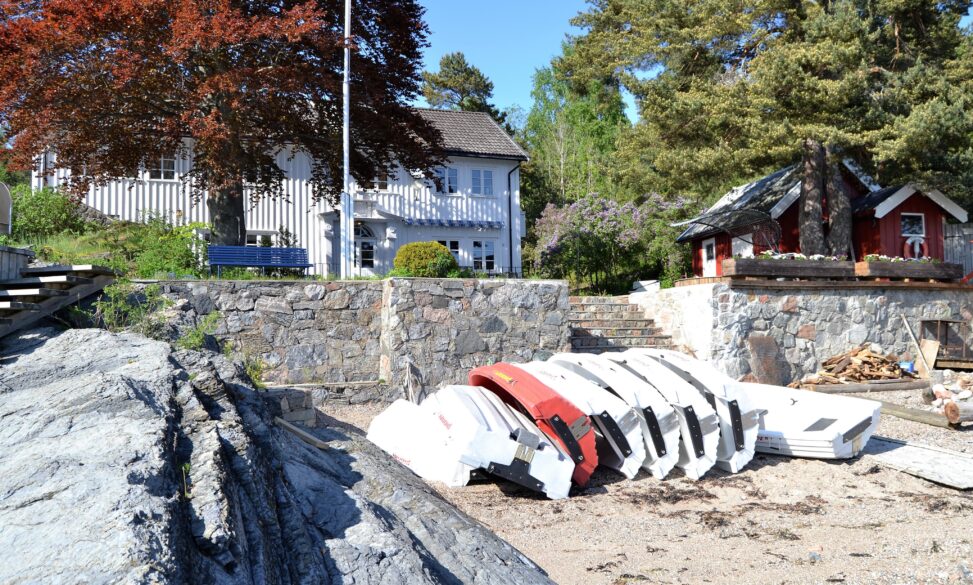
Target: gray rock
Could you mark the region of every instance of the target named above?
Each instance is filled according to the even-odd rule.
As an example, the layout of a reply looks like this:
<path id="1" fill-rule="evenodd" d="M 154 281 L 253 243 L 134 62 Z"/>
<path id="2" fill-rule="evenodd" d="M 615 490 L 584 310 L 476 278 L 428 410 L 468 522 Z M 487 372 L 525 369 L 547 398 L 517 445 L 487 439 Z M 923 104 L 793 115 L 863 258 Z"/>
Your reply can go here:
<path id="1" fill-rule="evenodd" d="M 479 334 L 473 331 L 465 331 L 457 335 L 455 342 L 455 351 L 459 356 L 475 353 L 486 349 L 486 344 Z"/>
<path id="2" fill-rule="evenodd" d="M 63 333 L 34 331 L 9 340 L 5 353 L 10 359 L 0 373 L 0 582 L 209 584 L 375 583 L 548 583 L 552 582 L 518 551 L 444 501 L 432 489 L 348 427 L 319 415 L 324 427 L 307 430 L 330 445 L 324 450 L 311 446 L 272 422 L 272 412 L 280 412 L 280 394 L 267 394 L 267 402 L 250 386 L 240 366 L 215 353 L 172 352 L 167 344 L 98 330 L 76 330 Z"/>
<path id="3" fill-rule="evenodd" d="M 292 313 L 292 308 L 289 302 L 278 297 L 274 297 L 262 296 L 255 303 L 255 310 L 260 312 L 290 314 Z"/>
<path id="4" fill-rule="evenodd" d="M 304 294 L 309 300 L 314 301 L 322 300 L 326 294 L 327 290 L 324 286 L 315 284 L 311 284 L 304 287 Z"/>

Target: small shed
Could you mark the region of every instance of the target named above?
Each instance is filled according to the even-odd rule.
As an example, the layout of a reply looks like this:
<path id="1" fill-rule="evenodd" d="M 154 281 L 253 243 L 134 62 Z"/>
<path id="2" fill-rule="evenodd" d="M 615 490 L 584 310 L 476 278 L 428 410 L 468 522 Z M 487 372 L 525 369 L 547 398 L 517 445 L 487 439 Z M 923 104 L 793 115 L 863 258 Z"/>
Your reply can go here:
<path id="1" fill-rule="evenodd" d="M 750 257 L 768 250 L 783 252 L 800 252 L 799 215 L 798 203 L 801 189 L 801 167 L 792 165 L 730 191 L 700 216 L 679 224 L 687 226 L 676 242 L 691 244 L 693 273 L 698 277 L 722 277 L 722 260 L 734 257 Z M 944 260 L 944 225 L 950 219 L 965 223 L 968 215 L 963 208 L 935 189 L 925 189 L 913 184 L 882 188 L 852 161 L 847 160 L 840 166 L 844 187 L 851 200 L 853 215 L 852 251 L 857 260 L 871 253 L 895 257 L 929 257 Z M 827 219 L 827 205 L 824 201 L 825 223 Z"/>

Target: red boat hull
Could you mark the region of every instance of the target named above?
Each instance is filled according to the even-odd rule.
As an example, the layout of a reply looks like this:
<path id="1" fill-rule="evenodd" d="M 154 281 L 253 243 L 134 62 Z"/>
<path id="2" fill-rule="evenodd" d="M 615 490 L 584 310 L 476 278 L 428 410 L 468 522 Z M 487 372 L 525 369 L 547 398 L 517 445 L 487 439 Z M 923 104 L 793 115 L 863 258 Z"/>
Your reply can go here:
<path id="1" fill-rule="evenodd" d="M 555 391 L 515 365 L 501 362 L 490 366 L 478 367 L 470 372 L 468 377 L 470 385 L 483 387 L 498 395 L 503 401 L 526 413 L 549 438 L 561 445 L 570 456 L 575 464 L 572 480 L 579 486 L 586 486 L 598 463 L 594 431 L 589 418 L 585 414 Z"/>

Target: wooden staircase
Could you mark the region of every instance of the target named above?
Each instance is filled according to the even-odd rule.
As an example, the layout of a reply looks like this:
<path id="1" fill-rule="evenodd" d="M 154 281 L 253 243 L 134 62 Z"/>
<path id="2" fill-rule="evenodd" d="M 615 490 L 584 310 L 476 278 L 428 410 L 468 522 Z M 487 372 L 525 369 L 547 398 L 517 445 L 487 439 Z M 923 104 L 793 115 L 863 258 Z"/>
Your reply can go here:
<path id="1" fill-rule="evenodd" d="M 630 304 L 627 296 L 609 297 L 570 297 L 571 311 L 570 317 L 571 331 L 571 346 L 573 352 L 596 353 L 626 350 L 630 348 L 671 348 L 671 337 L 655 326 L 654 320 L 645 316 L 642 308 L 637 305 Z"/>
<path id="2" fill-rule="evenodd" d="M 0 338 L 28 326 L 61 309 L 100 291 L 113 282 L 116 275 L 111 269 L 92 265 L 73 265 L 66 266 L 28 267 L 19 270 L 20 276 L 0 281 Z"/>

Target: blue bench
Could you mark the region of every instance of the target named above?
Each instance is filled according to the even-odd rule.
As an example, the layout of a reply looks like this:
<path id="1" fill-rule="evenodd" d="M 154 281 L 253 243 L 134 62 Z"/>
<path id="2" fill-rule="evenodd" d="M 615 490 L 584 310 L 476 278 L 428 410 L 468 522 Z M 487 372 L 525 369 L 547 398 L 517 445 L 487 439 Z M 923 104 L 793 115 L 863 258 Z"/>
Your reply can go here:
<path id="1" fill-rule="evenodd" d="M 208 250 L 209 265 L 211 269 L 215 267 L 219 277 L 221 273 L 221 268 L 225 266 L 232 267 L 254 267 L 261 268 L 262 273 L 268 268 L 300 269 L 305 271 L 313 265 L 309 263 L 307 248 L 291 248 L 209 245 Z"/>

